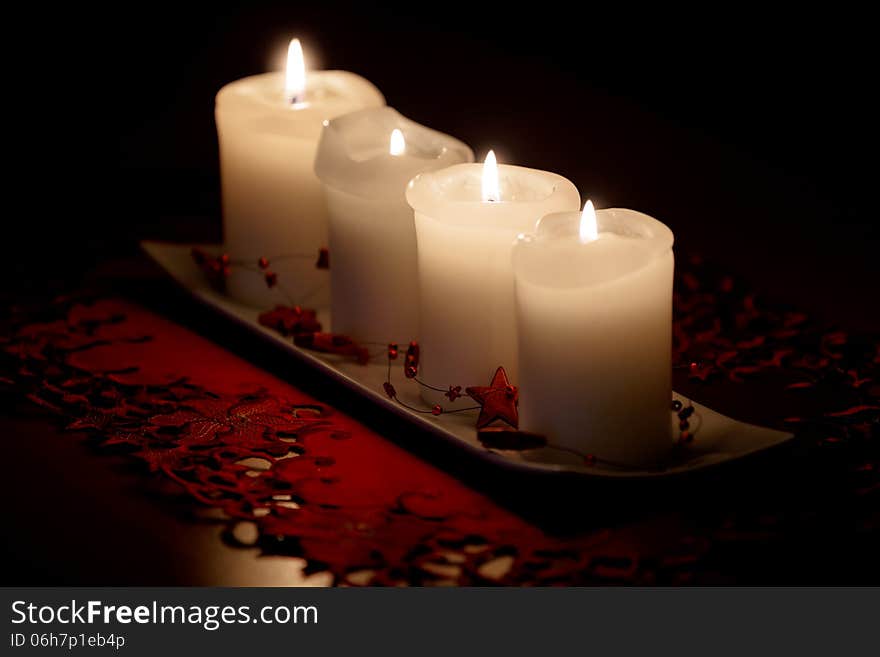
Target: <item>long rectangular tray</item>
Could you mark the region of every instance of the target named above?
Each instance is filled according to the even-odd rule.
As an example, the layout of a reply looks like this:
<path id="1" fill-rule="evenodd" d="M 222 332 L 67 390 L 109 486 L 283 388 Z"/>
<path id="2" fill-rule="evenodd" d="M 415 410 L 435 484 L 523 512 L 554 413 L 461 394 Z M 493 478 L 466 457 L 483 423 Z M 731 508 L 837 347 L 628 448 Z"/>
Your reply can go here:
<path id="1" fill-rule="evenodd" d="M 663 467 L 643 469 L 616 467 L 600 461 L 590 464 L 569 454 L 552 450 L 525 452 L 488 449 L 479 442 L 475 426 L 476 412 L 430 415 L 415 413 L 388 398 L 382 389 L 388 373 L 385 359 L 363 365 L 337 356 L 318 353 L 295 346 L 291 340 L 257 322 L 260 311 L 241 304 L 213 289 L 191 257 L 191 248 L 199 245 L 152 242 L 142 242 L 142 249 L 193 297 L 229 321 L 235 322 L 264 338 L 281 350 L 311 365 L 319 372 L 353 389 L 372 402 L 404 418 L 420 429 L 436 435 L 496 466 L 521 471 L 568 472 L 590 477 L 633 478 L 662 477 L 691 472 L 753 454 L 790 440 L 793 434 L 744 423 L 725 416 L 695 402 L 694 422 L 697 428 L 694 442 L 676 450 L 676 456 Z M 402 367 L 393 367 L 392 382 L 401 401 L 418 408 L 426 406 L 419 396 L 419 386 L 403 376 Z M 327 311 L 318 315 L 326 329 L 332 320 Z M 670 420 L 677 428 L 677 418 L 670 412 Z M 208 252 L 220 247 L 203 246 Z"/>

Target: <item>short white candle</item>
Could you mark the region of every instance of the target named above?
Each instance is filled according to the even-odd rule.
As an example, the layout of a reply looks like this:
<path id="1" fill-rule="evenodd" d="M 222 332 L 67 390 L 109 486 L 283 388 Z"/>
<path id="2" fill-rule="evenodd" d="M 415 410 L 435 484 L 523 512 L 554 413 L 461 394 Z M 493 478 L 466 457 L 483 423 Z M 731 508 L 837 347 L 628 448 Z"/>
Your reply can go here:
<path id="1" fill-rule="evenodd" d="M 462 142 L 408 120 L 389 106 L 354 112 L 327 122 L 319 145 L 314 170 L 323 183 L 329 212 L 329 246 L 331 255 L 332 329 L 361 342 L 407 342 L 416 338 L 418 329 L 418 280 L 415 230 L 412 210 L 404 198 L 408 181 L 419 173 L 473 160 L 473 151 Z"/>
<path id="2" fill-rule="evenodd" d="M 224 86 L 216 96 L 215 111 L 219 142 L 225 243 L 231 257 L 255 266 L 258 258 L 302 253 L 305 257 L 273 261 L 269 267 L 279 275 L 279 282 L 298 302 L 321 305 L 329 301 L 329 277 L 326 271 L 315 269 L 318 250 L 327 244 L 327 219 L 320 184 L 313 171 L 314 158 L 323 123 L 327 119 L 355 110 L 384 105 L 383 95 L 367 80 L 346 71 L 317 71 L 306 73 L 299 41 L 294 39 L 289 47 L 286 73 L 276 72 L 243 78 Z M 234 269 L 228 281 L 228 292 L 238 300 L 260 308 L 287 301 L 280 289 L 269 289 L 259 274 Z"/>
<path id="3" fill-rule="evenodd" d="M 583 213 L 561 213 L 542 217 L 534 235 L 522 235 L 513 250 L 519 345 L 520 428 L 545 435 L 553 444 L 627 466 L 660 462 L 671 448 L 671 333 L 672 321 L 673 235 L 668 227 L 643 213 L 622 209 L 609 209 L 593 213 L 589 203 Z"/>
<path id="4" fill-rule="evenodd" d="M 486 385 L 499 365 L 505 367 L 512 383 L 517 381 L 517 351 L 511 249 L 517 234 L 532 230 L 540 217 L 551 212 L 578 210 L 580 203 L 578 191 L 570 181 L 553 173 L 507 165 L 496 166 L 492 151 L 485 164 L 463 164 L 417 176 L 407 187 L 407 201 L 414 208 L 419 260 L 420 306 L 421 379 L 433 385 Z M 443 401 L 442 394 L 425 391 L 422 396 L 430 403 Z"/>

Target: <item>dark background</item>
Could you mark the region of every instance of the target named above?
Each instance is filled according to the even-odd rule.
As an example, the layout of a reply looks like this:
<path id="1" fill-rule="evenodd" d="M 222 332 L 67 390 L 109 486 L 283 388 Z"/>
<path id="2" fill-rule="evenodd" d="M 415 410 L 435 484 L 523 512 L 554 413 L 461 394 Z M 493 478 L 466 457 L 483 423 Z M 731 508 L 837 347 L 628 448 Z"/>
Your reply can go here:
<path id="1" fill-rule="evenodd" d="M 492 146 L 503 161 L 554 171 L 571 179 L 598 207 L 625 206 L 652 214 L 674 229 L 677 257 L 699 252 L 746 279 L 758 290 L 846 328 L 880 330 L 878 232 L 875 208 L 876 70 L 872 21 L 837 4 L 821 12 L 779 12 L 741 4 L 678 10 L 535 2 L 527 6 L 413 2 L 401 6 L 292 1 L 217 5 L 130 2 L 116 10 L 33 6 L 30 15 L 8 15 L 5 26 L 4 96 L 11 118 L 3 142 L 9 203 L 3 220 L 0 301 L 24 302 L 53 288 L 70 286 L 96 268 L 111 273 L 147 265 L 138 255 L 138 239 L 213 241 L 221 237 L 214 94 L 229 80 L 279 67 L 288 38 L 299 35 L 323 68 L 349 69 L 370 79 L 402 114 L 467 141 L 480 157 Z M 19 419 L 10 412 L 0 429 L 11 441 L 7 497 L 21 499 L 5 529 L 4 581 L 68 583 L 239 583 L 199 569 L 218 540 L 144 496 L 144 483 L 119 467 L 111 472 L 84 447 L 47 430 L 44 419 Z M 875 555 L 867 542 L 827 532 L 780 548 L 779 554 L 734 555 L 746 582 L 864 582 Z M 375 427 L 382 422 L 336 392 L 306 388 Z M 195 326 L 224 344 L 242 345 L 221 326 L 203 321 Z M 248 357 L 271 370 L 275 355 L 248 352 Z M 181 305 L 169 311 L 177 319 L 187 316 Z"/>
<path id="2" fill-rule="evenodd" d="M 480 156 L 493 146 L 502 161 L 551 170 L 567 176 L 600 207 L 627 206 L 652 214 L 673 227 L 680 255 L 698 250 L 750 279 L 758 289 L 855 328 L 880 326 L 877 217 L 873 208 L 875 109 L 871 98 L 876 81 L 869 18 L 836 5 L 833 10 L 778 12 L 741 4 L 680 11 L 621 5 L 614 9 L 594 3 L 529 5 L 434 2 L 387 4 L 288 1 L 232 4 L 127 3 L 117 12 L 51 9 L 7 26 L 10 33 L 25 25 L 29 41 L 8 60 L 9 75 L 24 77 L 24 89 L 12 106 L 40 125 L 8 136 L 25 142 L 15 176 L 25 180 L 25 221 L 6 220 L 22 248 L 11 249 L 2 280 L 20 290 L 57 273 L 67 279 L 105 257 L 135 252 L 139 238 L 220 239 L 217 147 L 212 97 L 225 82 L 280 66 L 287 39 L 299 35 L 322 67 L 353 70 L 374 82 L 403 114 L 469 142 Z"/>

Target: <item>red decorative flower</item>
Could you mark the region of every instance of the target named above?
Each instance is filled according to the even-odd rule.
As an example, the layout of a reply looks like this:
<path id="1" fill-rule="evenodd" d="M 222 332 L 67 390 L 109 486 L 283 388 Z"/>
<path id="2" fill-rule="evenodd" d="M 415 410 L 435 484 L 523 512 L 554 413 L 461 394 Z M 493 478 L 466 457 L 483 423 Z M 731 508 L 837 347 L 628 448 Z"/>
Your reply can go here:
<path id="1" fill-rule="evenodd" d="M 231 268 L 231 260 L 228 254 L 222 254 L 216 257 L 211 257 L 202 249 L 195 247 L 191 250 L 191 256 L 198 267 L 202 270 L 211 286 L 220 291 L 225 291 L 226 279 L 229 275 Z"/>
<path id="2" fill-rule="evenodd" d="M 271 441 L 276 431 L 297 431 L 307 422 L 284 410 L 280 401 L 271 397 L 244 400 L 227 400 L 199 399 L 187 403 L 187 408 L 173 413 L 153 416 L 150 421 L 152 425 L 159 427 L 180 427 L 184 431 L 180 444 L 203 444 L 229 438 L 232 444 L 258 446 Z"/>
<path id="3" fill-rule="evenodd" d="M 151 471 L 157 471 L 163 469 L 173 470 L 182 463 L 186 461 L 191 455 L 190 451 L 184 447 L 177 446 L 170 448 L 157 448 L 147 447 L 135 453 L 135 455 L 145 461 Z"/>
<path id="4" fill-rule="evenodd" d="M 461 386 L 451 386 L 450 384 L 448 391 L 444 394 L 449 400 L 454 402 L 456 399 L 462 396 L 461 390 Z"/>
<path id="5" fill-rule="evenodd" d="M 261 314 L 258 319 L 261 324 L 277 331 L 286 336 L 295 334 L 316 332 L 321 330 L 321 325 L 317 319 L 315 311 L 297 306 L 292 307 L 278 305 L 274 309 Z"/>

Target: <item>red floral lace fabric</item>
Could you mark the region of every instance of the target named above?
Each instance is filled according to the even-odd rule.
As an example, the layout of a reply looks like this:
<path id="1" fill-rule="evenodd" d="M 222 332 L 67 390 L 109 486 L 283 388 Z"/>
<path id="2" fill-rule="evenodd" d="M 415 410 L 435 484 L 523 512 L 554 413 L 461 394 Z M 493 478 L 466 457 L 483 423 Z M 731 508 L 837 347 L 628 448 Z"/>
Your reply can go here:
<path id="1" fill-rule="evenodd" d="M 256 543 L 267 553 L 304 557 L 311 572 L 329 571 L 337 584 L 412 585 L 441 584 L 676 584 L 727 581 L 731 556 L 743 543 L 772 541 L 817 526 L 816 513 L 845 504 L 854 531 L 876 531 L 879 515 L 870 500 L 878 490 L 878 438 L 880 434 L 880 341 L 817 330 L 799 313 L 768 309 L 731 279 L 693 265 L 676 280 L 675 350 L 678 378 L 692 386 L 752 386 L 782 399 L 777 419 L 799 433 L 797 460 L 808 478 L 820 466 L 828 476 L 807 494 L 813 497 L 800 506 L 720 503 L 681 511 L 676 507 L 617 518 L 613 513 L 597 513 L 595 522 L 565 530 L 543 528 L 512 512 L 348 417 L 205 339 L 136 304 L 119 298 L 62 299 L 39 315 L 13 311 L 0 342 L 0 382 L 5 394 L 17 395 L 45 408 L 72 432 L 91 432 L 106 448 L 126 450 L 154 476 L 172 479 L 197 503 L 223 510 L 229 525 L 252 521 L 260 531 Z M 566 512 L 583 515 L 614 504 L 601 489 L 565 503 Z"/>

